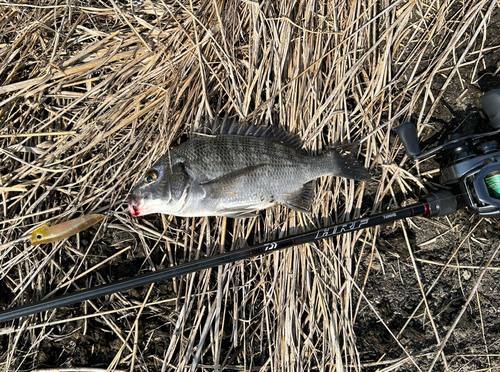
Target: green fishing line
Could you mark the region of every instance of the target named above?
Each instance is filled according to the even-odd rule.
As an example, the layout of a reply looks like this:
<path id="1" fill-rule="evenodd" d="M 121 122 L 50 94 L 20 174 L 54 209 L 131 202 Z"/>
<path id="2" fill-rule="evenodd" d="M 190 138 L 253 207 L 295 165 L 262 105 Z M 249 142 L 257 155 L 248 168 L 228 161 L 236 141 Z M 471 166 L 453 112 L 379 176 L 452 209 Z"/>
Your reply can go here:
<path id="1" fill-rule="evenodd" d="M 500 174 L 495 174 L 485 178 L 485 182 L 488 190 L 489 195 L 492 197 L 500 199 Z"/>

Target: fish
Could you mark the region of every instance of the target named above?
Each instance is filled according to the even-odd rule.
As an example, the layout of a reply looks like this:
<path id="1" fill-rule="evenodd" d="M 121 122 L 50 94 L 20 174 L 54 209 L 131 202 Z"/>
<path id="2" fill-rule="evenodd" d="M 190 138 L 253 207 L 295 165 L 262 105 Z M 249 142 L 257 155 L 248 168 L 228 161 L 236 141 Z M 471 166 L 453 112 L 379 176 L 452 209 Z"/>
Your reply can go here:
<path id="1" fill-rule="evenodd" d="M 316 156 L 310 156 L 304 151 L 302 142 L 298 137 L 286 132 L 275 126 L 261 126 L 243 122 L 234 121 L 227 118 L 217 118 L 211 123 L 205 123 L 186 141 L 168 150 L 141 178 L 127 199 L 128 211 L 135 217 L 158 213 L 187 217 L 222 216 L 233 218 L 248 218 L 257 216 L 258 211 L 279 204 L 303 213 L 310 213 L 315 195 L 315 179 L 325 176 L 335 176 L 362 181 L 371 181 L 370 173 L 351 156 L 336 149 L 329 149 Z"/>
<path id="2" fill-rule="evenodd" d="M 62 240 L 87 229 L 97 223 L 103 220 L 105 216 L 101 214 L 89 214 L 91 215 L 86 215 L 52 226 L 43 225 L 32 232 L 31 243 L 34 246 Z"/>

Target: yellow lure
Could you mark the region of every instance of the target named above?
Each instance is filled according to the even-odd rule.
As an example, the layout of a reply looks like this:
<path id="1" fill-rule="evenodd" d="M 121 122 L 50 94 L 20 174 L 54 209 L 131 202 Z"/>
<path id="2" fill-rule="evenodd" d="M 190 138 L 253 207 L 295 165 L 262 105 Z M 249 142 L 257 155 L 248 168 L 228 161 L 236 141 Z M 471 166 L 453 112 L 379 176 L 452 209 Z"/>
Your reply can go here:
<path id="1" fill-rule="evenodd" d="M 34 246 L 62 240 L 87 229 L 93 225 L 103 220 L 105 216 L 101 214 L 90 214 L 55 225 L 50 227 L 46 225 L 43 225 L 32 232 L 31 243 Z"/>

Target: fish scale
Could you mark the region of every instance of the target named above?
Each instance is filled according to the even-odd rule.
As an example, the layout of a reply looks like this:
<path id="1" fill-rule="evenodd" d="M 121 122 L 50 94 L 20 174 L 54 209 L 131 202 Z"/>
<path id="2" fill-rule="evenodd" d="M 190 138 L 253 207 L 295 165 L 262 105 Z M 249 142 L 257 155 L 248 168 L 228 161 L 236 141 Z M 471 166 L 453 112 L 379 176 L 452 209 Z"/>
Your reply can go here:
<path id="1" fill-rule="evenodd" d="M 369 173 L 351 157 L 334 150 L 329 150 L 318 156 L 307 156 L 301 148 L 302 144 L 297 138 L 274 127 L 260 127 L 234 122 L 229 123 L 218 118 L 212 126 L 203 128 L 203 135 L 197 134 L 182 144 L 169 150 L 169 153 L 160 158 L 146 174 L 129 198 L 129 210 L 135 216 L 157 213 L 173 214 L 179 216 L 205 216 L 254 217 L 256 211 L 266 208 L 278 203 L 302 212 L 309 212 L 314 198 L 314 186 L 312 181 L 321 176 L 339 176 L 361 180 L 370 180 Z"/>

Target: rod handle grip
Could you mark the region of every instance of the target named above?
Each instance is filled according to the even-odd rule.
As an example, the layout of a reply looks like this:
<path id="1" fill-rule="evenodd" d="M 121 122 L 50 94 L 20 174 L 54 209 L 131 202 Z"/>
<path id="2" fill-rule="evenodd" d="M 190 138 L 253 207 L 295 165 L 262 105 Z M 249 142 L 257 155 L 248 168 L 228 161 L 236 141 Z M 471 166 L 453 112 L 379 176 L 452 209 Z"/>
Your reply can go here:
<path id="1" fill-rule="evenodd" d="M 430 216 L 434 216 L 439 217 L 448 215 L 456 212 L 459 208 L 457 198 L 451 191 L 444 189 L 440 190 L 435 190 L 431 195 L 426 198 L 427 203 L 431 204 L 431 211 Z"/>
<path id="2" fill-rule="evenodd" d="M 486 113 L 490 121 L 493 128 L 498 129 L 500 128 L 500 89 L 496 89 L 485 93 L 481 100 L 482 108 Z"/>
<path id="3" fill-rule="evenodd" d="M 400 139 L 404 146 L 406 154 L 410 157 L 413 158 L 420 155 L 421 151 L 420 147 L 417 133 L 416 128 L 414 124 L 410 122 L 406 122 L 398 127 L 396 131 Z"/>

